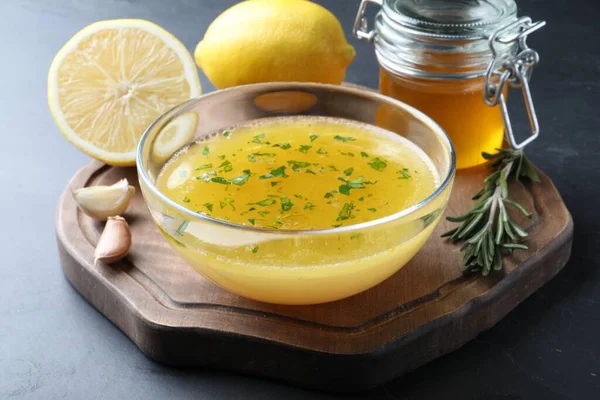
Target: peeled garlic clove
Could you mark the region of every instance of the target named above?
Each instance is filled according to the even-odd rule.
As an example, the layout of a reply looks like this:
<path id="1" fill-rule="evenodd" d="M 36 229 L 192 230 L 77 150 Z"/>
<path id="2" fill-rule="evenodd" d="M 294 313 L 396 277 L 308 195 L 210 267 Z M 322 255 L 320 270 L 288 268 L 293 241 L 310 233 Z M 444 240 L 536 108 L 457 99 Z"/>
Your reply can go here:
<path id="1" fill-rule="evenodd" d="M 92 186 L 79 189 L 73 192 L 73 196 L 78 206 L 84 213 L 97 220 L 104 221 L 109 217 L 119 215 L 125 212 L 135 192 L 135 187 L 131 186 L 126 179 L 123 179 L 110 186 Z"/>
<path id="2" fill-rule="evenodd" d="M 125 257 L 128 253 L 131 243 L 131 233 L 125 219 L 120 216 L 108 217 L 108 219 L 97 246 L 94 253 L 94 258 L 96 262 L 99 261 L 108 264 L 118 261 Z"/>

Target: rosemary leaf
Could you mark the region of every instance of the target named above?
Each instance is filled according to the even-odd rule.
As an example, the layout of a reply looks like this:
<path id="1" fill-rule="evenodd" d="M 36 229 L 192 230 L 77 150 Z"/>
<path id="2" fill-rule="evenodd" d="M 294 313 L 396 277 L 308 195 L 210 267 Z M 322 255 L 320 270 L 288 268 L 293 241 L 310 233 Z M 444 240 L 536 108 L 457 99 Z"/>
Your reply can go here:
<path id="1" fill-rule="evenodd" d="M 528 249 L 528 246 L 523 244 L 517 243 L 504 243 L 502 246 L 502 247 L 512 249 Z"/>
<path id="2" fill-rule="evenodd" d="M 522 238 L 526 238 L 528 236 L 527 232 L 522 229 L 515 223 L 511 220 L 509 220 L 509 222 L 516 234 Z"/>
<path id="3" fill-rule="evenodd" d="M 514 234 L 510 224 L 506 223 L 502 225 L 504 226 L 503 227 L 508 236 L 514 241 L 516 241 L 518 240 L 516 235 Z M 501 242 L 500 245 L 502 244 Z"/>
<path id="4" fill-rule="evenodd" d="M 458 229 L 459 228 L 455 228 L 455 229 L 448 231 L 442 234 L 441 237 L 451 237 Z"/>
<path id="5" fill-rule="evenodd" d="M 496 154 L 482 153 L 483 157 L 489 161 L 488 166 L 492 171 L 484 180 L 484 186 L 471 198 L 474 202 L 471 209 L 467 213 L 453 217 L 446 217 L 450 221 L 461 225 L 441 235 L 454 242 L 463 242 L 460 249 L 463 253 L 464 273 L 471 273 L 477 272 L 485 276 L 492 271 L 502 271 L 502 254 L 514 250 L 527 249 L 527 244 L 520 243 L 528 237 L 528 233 L 515 222 L 509 218 L 506 208 L 506 203 L 530 219 L 533 215 L 516 201 L 509 198 L 509 181 L 513 178 L 516 182 L 523 178 L 535 182 L 540 182 L 539 174 L 533 165 L 526 157 L 523 150 L 499 149 Z"/>
<path id="6" fill-rule="evenodd" d="M 467 220 L 471 215 L 471 213 L 467 213 L 460 216 L 454 217 L 447 217 L 447 220 L 451 222 L 461 222 Z"/>
<path id="7" fill-rule="evenodd" d="M 532 214 L 527 211 L 523 206 L 518 203 L 507 198 L 505 198 L 504 197 L 503 202 L 508 204 L 514 207 L 518 210 L 525 216 L 528 218 L 532 218 Z"/>

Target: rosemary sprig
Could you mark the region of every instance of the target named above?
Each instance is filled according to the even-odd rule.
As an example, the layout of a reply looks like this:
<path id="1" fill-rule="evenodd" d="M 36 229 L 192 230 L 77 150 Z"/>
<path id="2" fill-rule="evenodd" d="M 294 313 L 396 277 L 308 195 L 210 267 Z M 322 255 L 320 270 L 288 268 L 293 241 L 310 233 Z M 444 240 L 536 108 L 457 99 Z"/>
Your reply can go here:
<path id="1" fill-rule="evenodd" d="M 445 233 L 442 237 L 448 237 L 455 243 L 463 240 L 461 248 L 466 273 L 480 272 L 483 276 L 487 275 L 493 270 L 502 270 L 502 254 L 517 249 L 528 249 L 527 245 L 522 243 L 528 236 L 527 232 L 520 227 L 508 216 L 507 207 L 513 207 L 527 217 L 531 219 L 531 214 L 519 203 L 509 198 L 508 187 L 508 181 L 512 178 L 518 181 L 523 178 L 539 183 L 539 175 L 522 150 L 499 149 L 496 154 L 482 153 L 485 159 L 490 160 L 488 167 L 494 170 L 484 181 L 485 186 L 471 198 L 476 201 L 471 210 L 463 215 L 455 217 L 447 217 L 448 221 L 460 223 L 458 227 Z"/>

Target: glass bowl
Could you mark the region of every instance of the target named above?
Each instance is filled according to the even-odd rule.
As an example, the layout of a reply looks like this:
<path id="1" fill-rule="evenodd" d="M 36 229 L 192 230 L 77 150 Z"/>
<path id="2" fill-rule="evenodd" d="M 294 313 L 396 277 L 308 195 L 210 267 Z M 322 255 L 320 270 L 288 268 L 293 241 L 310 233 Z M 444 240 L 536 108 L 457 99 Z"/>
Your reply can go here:
<path id="1" fill-rule="evenodd" d="M 421 249 L 439 221 L 448 201 L 455 173 L 455 154 L 448 136 L 433 120 L 410 106 L 372 91 L 353 87 L 303 83 L 264 83 L 236 87 L 207 94 L 176 107 L 158 118 L 145 132 L 138 147 L 137 166 L 141 189 L 152 218 L 173 248 L 188 264 L 205 277 L 226 290 L 248 298 L 271 303 L 300 305 L 328 302 L 354 295 L 378 284 L 399 270 Z M 196 213 L 179 205 L 162 194 L 155 185 L 156 178 L 164 164 L 173 153 L 183 146 L 202 137 L 238 124 L 256 119 L 283 115 L 326 116 L 353 120 L 385 128 L 412 141 L 431 158 L 440 177 L 440 185 L 431 195 L 416 205 L 392 215 L 369 222 L 343 227 L 320 230 L 296 231 L 273 230 L 237 225 Z M 172 135 L 172 126 L 186 125 L 187 134 Z"/>

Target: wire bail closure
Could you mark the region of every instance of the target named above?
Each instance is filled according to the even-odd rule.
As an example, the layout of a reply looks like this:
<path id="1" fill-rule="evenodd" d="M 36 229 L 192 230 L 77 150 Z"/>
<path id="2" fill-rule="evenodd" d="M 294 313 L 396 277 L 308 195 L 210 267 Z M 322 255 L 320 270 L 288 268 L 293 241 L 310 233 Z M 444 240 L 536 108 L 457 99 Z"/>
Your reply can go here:
<path id="1" fill-rule="evenodd" d="M 368 22 L 364 14 L 366 10 L 368 3 L 372 3 L 377 5 L 381 7 L 383 4 L 383 0 L 362 0 L 359 7 L 355 20 L 353 27 L 353 34 L 360 40 L 366 41 L 370 43 L 373 43 L 376 34 L 374 30 L 368 30 Z"/>
<path id="2" fill-rule="evenodd" d="M 545 21 L 532 22 L 530 17 L 522 17 L 517 20 L 496 30 L 489 40 L 489 44 L 493 59 L 489 64 L 486 74 L 483 99 L 490 107 L 500 104 L 505 127 L 505 135 L 512 148 L 521 149 L 536 139 L 539 135 L 539 125 L 529 86 L 529 80 L 535 67 L 539 61 L 539 56 L 537 52 L 526 45 L 527 36 L 546 25 Z M 530 123 L 531 136 L 519 144 L 514 135 L 504 93 L 507 83 L 513 88 L 521 89 Z M 497 46 L 511 45 L 515 42 L 519 45 L 515 54 L 507 54 L 503 56 L 498 56 Z"/>

